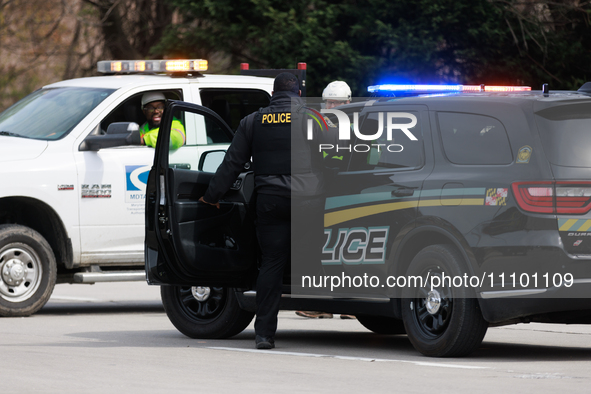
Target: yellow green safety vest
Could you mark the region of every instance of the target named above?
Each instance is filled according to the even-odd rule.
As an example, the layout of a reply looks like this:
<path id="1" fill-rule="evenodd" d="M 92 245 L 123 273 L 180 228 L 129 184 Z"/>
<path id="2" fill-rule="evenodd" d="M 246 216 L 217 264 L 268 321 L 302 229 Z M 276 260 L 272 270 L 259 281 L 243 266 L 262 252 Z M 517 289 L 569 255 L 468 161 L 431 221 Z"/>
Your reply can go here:
<path id="1" fill-rule="evenodd" d="M 172 123 L 171 129 L 170 144 L 170 149 L 174 150 L 185 144 L 186 138 L 184 126 L 182 124 L 178 119 L 174 119 Z M 149 129 L 148 121 L 141 126 L 140 130 L 140 134 L 142 137 L 145 145 L 148 146 L 155 147 L 156 145 L 159 129 L 159 127 Z"/>

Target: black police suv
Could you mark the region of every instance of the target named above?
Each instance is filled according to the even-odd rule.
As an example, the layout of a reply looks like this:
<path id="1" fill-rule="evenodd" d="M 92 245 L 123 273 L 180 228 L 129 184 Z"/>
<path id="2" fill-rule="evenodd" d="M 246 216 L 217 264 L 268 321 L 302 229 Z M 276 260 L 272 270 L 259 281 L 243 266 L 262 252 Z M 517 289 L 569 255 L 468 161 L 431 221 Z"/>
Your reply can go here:
<path id="1" fill-rule="evenodd" d="M 328 156 L 339 158 L 338 170 L 333 170 L 325 197 L 324 228 L 312 230 L 323 235 L 321 256 L 286 273 L 281 308 L 289 310 L 313 310 L 356 315 L 361 324 L 378 334 L 405 334 L 419 352 L 432 357 L 468 355 L 480 345 L 488 327 L 527 322 L 591 324 L 591 94 L 586 85 L 577 92 L 540 91 L 455 93 L 409 97 L 374 98 L 336 108 L 341 112 L 323 113 L 327 127 L 339 127 L 339 144 L 318 147 Z M 243 331 L 253 318 L 258 255 L 252 208 L 253 174 L 245 169 L 217 209 L 198 202 L 224 154 L 222 150 L 201 155 L 197 148 L 185 163 L 169 162 L 168 133 L 173 118 L 182 120 L 186 127 L 205 127 L 212 138 L 232 133 L 217 115 L 205 108 L 182 102 L 168 102 L 146 194 L 146 267 L 148 283 L 161 285 L 162 300 L 171 322 L 184 334 L 193 338 L 226 338 Z"/>

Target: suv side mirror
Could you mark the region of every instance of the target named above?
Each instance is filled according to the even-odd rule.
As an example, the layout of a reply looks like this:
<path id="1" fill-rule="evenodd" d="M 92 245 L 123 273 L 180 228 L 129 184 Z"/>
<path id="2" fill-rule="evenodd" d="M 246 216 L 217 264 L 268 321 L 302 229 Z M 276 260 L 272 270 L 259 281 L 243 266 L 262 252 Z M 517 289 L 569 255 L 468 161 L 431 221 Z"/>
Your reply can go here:
<path id="1" fill-rule="evenodd" d="M 199 162 L 198 169 L 200 171 L 215 173 L 217 169 L 222 162 L 225 156 L 226 152 L 225 150 L 215 150 L 211 151 L 207 151 L 202 154 Z"/>
<path id="2" fill-rule="evenodd" d="M 101 149 L 120 146 L 136 145 L 140 145 L 141 141 L 138 124 L 134 122 L 116 122 L 109 125 L 105 135 L 89 135 L 80 146 L 80 151 L 97 151 Z"/>

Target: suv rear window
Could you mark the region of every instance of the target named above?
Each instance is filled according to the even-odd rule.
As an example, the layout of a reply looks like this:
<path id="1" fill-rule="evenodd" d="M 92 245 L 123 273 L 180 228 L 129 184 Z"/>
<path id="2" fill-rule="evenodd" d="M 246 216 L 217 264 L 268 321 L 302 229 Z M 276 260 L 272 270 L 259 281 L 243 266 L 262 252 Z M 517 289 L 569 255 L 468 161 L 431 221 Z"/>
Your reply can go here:
<path id="1" fill-rule="evenodd" d="M 499 165 L 512 163 L 513 157 L 506 130 L 500 121 L 492 117 L 472 114 L 439 112 L 438 117 L 439 128 L 445 154 L 449 161 L 456 164 L 469 165 Z"/>
<path id="2" fill-rule="evenodd" d="M 576 104 L 562 105 L 550 107 L 537 112 L 535 117 L 544 150 L 550 162 L 557 165 L 575 167 L 591 167 L 591 103 L 578 103 Z"/>

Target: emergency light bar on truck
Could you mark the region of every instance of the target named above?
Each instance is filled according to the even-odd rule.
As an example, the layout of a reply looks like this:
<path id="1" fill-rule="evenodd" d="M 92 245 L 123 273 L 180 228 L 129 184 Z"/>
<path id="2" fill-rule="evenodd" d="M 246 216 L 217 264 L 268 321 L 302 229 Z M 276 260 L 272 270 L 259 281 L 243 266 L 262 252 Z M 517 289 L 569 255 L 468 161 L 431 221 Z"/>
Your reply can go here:
<path id="1" fill-rule="evenodd" d="M 179 59 L 175 60 L 119 60 L 99 61 L 97 64 L 97 72 L 110 74 L 115 73 L 143 73 L 150 74 L 160 72 L 167 72 L 171 73 L 178 72 L 198 72 L 207 71 L 208 67 L 208 61 L 201 59 Z"/>
<path id="2" fill-rule="evenodd" d="M 531 91 L 531 87 L 527 86 L 507 86 L 477 85 L 430 85 L 408 84 L 383 84 L 383 85 L 368 86 L 368 93 L 389 92 L 414 93 L 430 93 L 475 92 L 508 92 Z"/>

